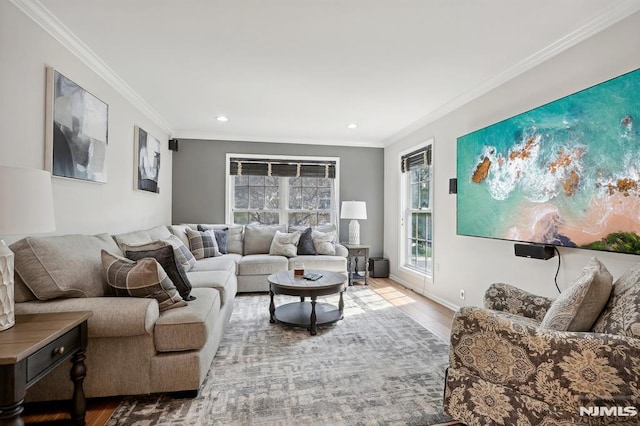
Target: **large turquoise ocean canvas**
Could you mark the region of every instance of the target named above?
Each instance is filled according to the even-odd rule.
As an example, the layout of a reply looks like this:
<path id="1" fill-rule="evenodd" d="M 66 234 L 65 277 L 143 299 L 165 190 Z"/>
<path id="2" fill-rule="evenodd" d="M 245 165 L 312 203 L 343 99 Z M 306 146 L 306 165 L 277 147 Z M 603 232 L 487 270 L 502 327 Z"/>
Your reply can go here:
<path id="1" fill-rule="evenodd" d="M 640 254 L 640 73 L 639 69 L 458 138 L 457 145 L 457 234 L 464 235 Z"/>

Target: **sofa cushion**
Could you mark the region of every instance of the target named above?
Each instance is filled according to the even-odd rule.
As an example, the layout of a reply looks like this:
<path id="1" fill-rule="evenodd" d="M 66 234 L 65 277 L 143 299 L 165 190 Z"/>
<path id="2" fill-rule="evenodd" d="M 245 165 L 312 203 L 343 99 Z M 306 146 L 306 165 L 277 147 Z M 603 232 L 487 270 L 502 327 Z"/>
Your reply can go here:
<path id="1" fill-rule="evenodd" d="M 271 244 L 276 231 L 285 232 L 286 225 L 246 225 L 244 233 L 244 255 L 263 254 L 268 254 L 270 250 Z"/>
<path id="2" fill-rule="evenodd" d="M 221 301 L 219 291 L 208 288 L 194 288 L 193 292 L 196 298 L 185 307 L 162 312 L 155 325 L 154 334 L 154 342 L 156 349 L 161 352 L 196 350 L 203 348 L 214 329 L 215 321 L 221 321 L 220 314 Z"/>
<path id="3" fill-rule="evenodd" d="M 237 292 L 237 280 L 234 271 L 216 270 L 218 271 L 193 271 L 188 274 L 191 281 L 193 288 L 213 288 L 219 291 L 221 295 L 221 305 L 223 305 L 234 298 Z"/>
<path id="4" fill-rule="evenodd" d="M 145 258 L 136 262 L 131 260 L 115 256 L 101 249 L 102 261 L 105 279 L 116 296 L 153 298 L 157 300 L 160 311 L 187 305 L 178 292 L 176 288 L 158 262 L 152 258 Z"/>
<path id="5" fill-rule="evenodd" d="M 269 252 L 270 255 L 275 255 L 289 257 L 295 257 L 297 254 L 297 245 L 302 234 L 298 231 L 291 233 L 283 233 L 279 231 L 276 231 L 271 244 Z"/>
<path id="6" fill-rule="evenodd" d="M 612 284 L 612 276 L 606 268 L 597 258 L 593 257 L 584 268 L 581 274 L 550 306 L 541 323 L 540 328 L 561 331 L 589 331 L 605 306 L 610 295 Z"/>
<path id="7" fill-rule="evenodd" d="M 191 285 L 184 269 L 178 262 L 174 253 L 174 248 L 167 244 L 167 246 L 151 250 L 129 250 L 125 251 L 125 255 L 128 259 L 136 261 L 148 257 L 156 259 L 160 264 L 182 297 L 185 301 L 192 300 L 194 296 L 190 296 L 191 289 Z"/>
<path id="8" fill-rule="evenodd" d="M 113 238 L 124 252 L 123 244 L 131 245 L 137 245 L 167 239 L 171 234 L 167 226 L 161 225 L 153 228 L 114 235 Z"/>
<path id="9" fill-rule="evenodd" d="M 103 297 L 108 289 L 105 285 L 102 278 L 102 265 L 100 252 L 102 249 L 121 255 L 122 253 L 109 234 L 93 235 L 72 235 L 48 237 L 27 237 L 9 246 L 15 255 L 15 272 L 38 300 L 47 300 L 57 298 L 84 297 Z"/>
<path id="10" fill-rule="evenodd" d="M 203 231 L 199 231 L 188 228 L 186 230 L 189 241 L 189 249 L 197 260 L 210 257 L 220 256 L 221 254 L 218 248 L 214 232 L 211 230 Z"/>
<path id="11" fill-rule="evenodd" d="M 334 242 L 336 238 L 337 231 L 324 232 L 316 230 L 312 232 L 312 237 L 313 241 L 317 254 L 326 255 L 335 255 L 336 251 Z"/>
<path id="12" fill-rule="evenodd" d="M 214 257 L 198 260 L 195 268 L 189 272 L 211 271 L 218 270 L 233 271 L 235 274 L 237 271 L 237 263 L 243 257 L 236 254 L 228 254 L 217 257 Z"/>
<path id="13" fill-rule="evenodd" d="M 285 270 L 288 270 L 288 260 L 286 257 L 278 256 L 271 256 L 267 254 L 258 254 L 254 255 L 245 255 L 238 264 L 239 275 L 267 275 Z"/>
<path id="14" fill-rule="evenodd" d="M 639 263 L 628 270 L 619 278 L 615 282 L 609 299 L 602 313 L 593 326 L 592 331 L 599 333 L 606 333 L 627 336 L 636 338 L 640 338 L 640 263 Z"/>
<path id="15" fill-rule="evenodd" d="M 317 255 L 313 241 L 312 236 L 312 229 L 313 228 L 309 227 L 302 231 L 301 230 L 301 235 L 298 243 L 297 252 L 298 255 Z"/>

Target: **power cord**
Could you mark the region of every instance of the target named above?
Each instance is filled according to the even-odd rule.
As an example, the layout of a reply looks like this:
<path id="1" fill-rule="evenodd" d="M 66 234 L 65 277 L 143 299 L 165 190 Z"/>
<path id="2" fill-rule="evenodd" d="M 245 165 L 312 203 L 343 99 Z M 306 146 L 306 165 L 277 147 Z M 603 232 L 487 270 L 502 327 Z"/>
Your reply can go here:
<path id="1" fill-rule="evenodd" d="M 557 279 L 559 273 L 561 262 L 561 256 L 559 251 L 557 247 L 556 246 L 552 246 L 554 247 L 554 251 L 557 253 L 558 257 L 558 264 L 554 279 L 555 285 L 558 291 L 558 293 L 561 293 L 561 289 L 560 291 L 558 284 Z"/>

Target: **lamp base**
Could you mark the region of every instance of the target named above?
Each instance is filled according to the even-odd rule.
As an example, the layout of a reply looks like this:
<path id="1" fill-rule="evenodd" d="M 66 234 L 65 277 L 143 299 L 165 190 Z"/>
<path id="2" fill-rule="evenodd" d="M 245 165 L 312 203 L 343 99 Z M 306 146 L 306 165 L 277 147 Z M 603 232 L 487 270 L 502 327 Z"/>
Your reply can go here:
<path id="1" fill-rule="evenodd" d="M 350 221 L 349 228 L 349 244 L 360 244 L 360 229 L 359 222 L 354 219 Z"/>
<path id="2" fill-rule="evenodd" d="M 6 245 L 3 240 L 0 240 L 0 331 L 11 328 L 15 323 L 14 285 L 13 279 L 14 275 L 14 254 Z"/>

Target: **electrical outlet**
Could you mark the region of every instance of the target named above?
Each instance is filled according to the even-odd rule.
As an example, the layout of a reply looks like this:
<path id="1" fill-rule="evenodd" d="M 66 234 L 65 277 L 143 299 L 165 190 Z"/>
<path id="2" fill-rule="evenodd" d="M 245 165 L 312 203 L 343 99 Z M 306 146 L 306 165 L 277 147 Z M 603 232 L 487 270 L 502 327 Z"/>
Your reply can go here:
<path id="1" fill-rule="evenodd" d="M 460 289 L 460 291 L 459 295 L 461 300 L 465 300 L 465 291 L 464 289 Z"/>

